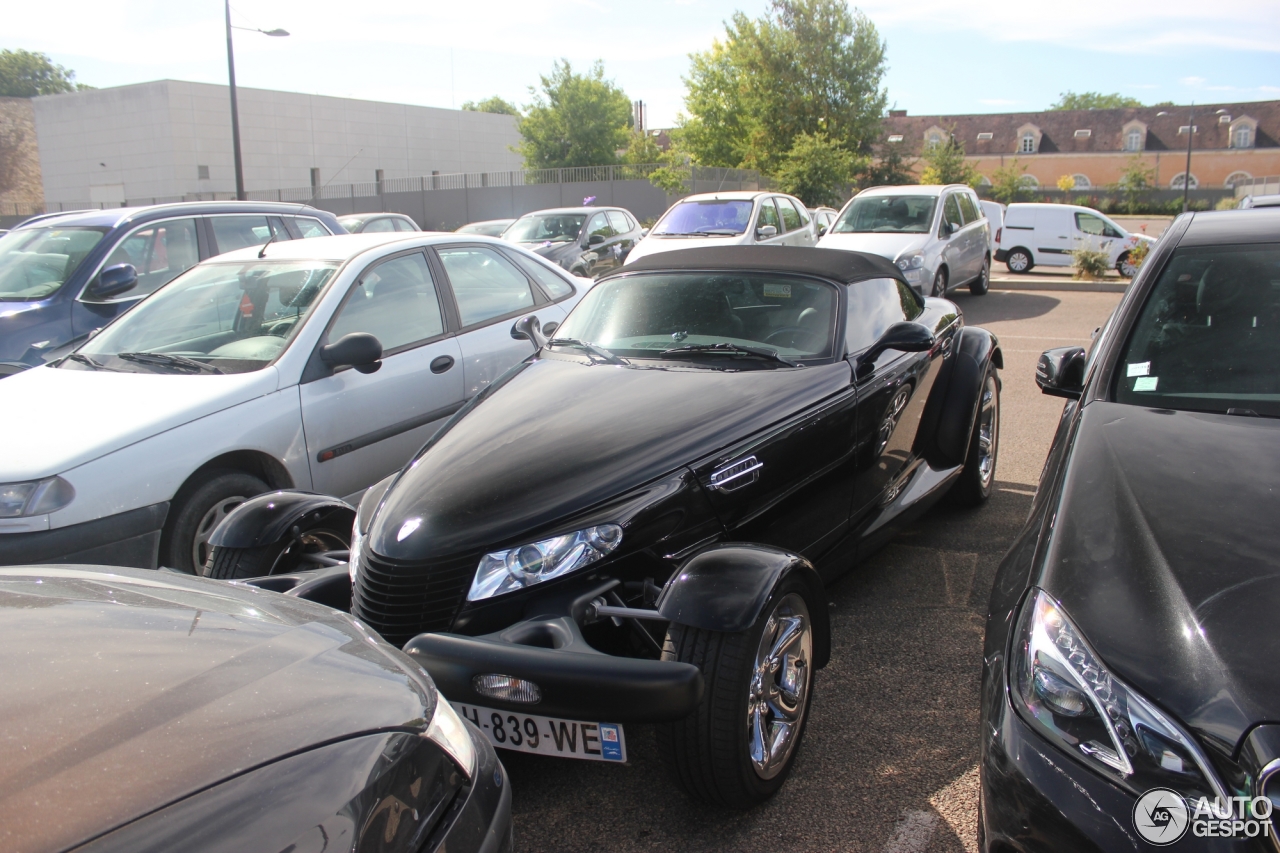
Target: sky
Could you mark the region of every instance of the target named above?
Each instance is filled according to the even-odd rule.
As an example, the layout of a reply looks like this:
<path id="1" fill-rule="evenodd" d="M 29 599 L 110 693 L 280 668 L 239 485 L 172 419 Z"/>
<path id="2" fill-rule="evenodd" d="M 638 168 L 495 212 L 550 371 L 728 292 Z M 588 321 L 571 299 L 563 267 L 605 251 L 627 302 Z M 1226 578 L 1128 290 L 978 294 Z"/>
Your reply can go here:
<path id="1" fill-rule="evenodd" d="M 723 22 L 737 10 L 758 17 L 769 1 L 650 0 L 641 4 L 607 0 L 483 0 L 468 2 L 382 0 L 238 0 L 232 6 L 233 24 L 251 29 L 235 31 L 237 83 L 245 86 L 442 107 L 457 106 L 495 94 L 521 105 L 532 100 L 528 89 L 562 57 L 581 70 L 602 59 L 606 74 L 633 99 L 646 101 L 649 127 L 672 126 L 682 108 L 689 52 L 704 50 L 724 32 Z M 1074 0 L 1071 4 L 1036 0 L 867 0 L 858 4 L 887 42 L 886 86 L 891 106 L 917 114 L 1016 112 L 1044 109 L 1066 90 L 1118 92 L 1146 102 L 1209 103 L 1280 98 L 1280 3 L 1275 0 Z M 43 4 L 9 4 L 0 21 L 0 48 L 41 51 L 76 72 L 78 81 L 103 87 L 167 78 L 224 84 L 227 78 L 222 0 L 58 0 L 56 24 Z M 280 28 L 290 31 L 289 38 L 270 38 L 250 30 Z"/>

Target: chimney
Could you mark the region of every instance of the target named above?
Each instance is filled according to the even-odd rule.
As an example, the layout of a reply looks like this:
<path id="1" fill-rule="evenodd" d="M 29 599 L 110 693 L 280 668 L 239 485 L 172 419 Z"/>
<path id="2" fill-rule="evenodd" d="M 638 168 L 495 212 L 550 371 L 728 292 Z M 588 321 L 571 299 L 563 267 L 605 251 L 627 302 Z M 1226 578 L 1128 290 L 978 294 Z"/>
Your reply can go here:
<path id="1" fill-rule="evenodd" d="M 894 118 L 901 118 L 907 116 L 907 110 L 903 109 L 899 110 L 889 110 L 889 117 Z"/>

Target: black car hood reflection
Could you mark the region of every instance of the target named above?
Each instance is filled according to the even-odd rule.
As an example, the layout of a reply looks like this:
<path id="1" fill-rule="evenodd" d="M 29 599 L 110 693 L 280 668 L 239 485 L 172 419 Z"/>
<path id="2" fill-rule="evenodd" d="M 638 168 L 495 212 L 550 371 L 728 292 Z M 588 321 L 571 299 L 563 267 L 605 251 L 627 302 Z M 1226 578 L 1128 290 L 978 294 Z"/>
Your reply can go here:
<path id="1" fill-rule="evenodd" d="M 541 531 L 575 513 L 703 457 L 810 404 L 848 387 L 852 374 L 847 362 L 802 368 L 773 368 L 726 371 L 707 369 L 652 369 L 601 364 L 559 354 L 526 362 L 431 444 L 390 489 L 371 527 L 369 543 L 376 554 L 399 560 L 425 560 L 518 544 L 526 533 Z"/>
<path id="2" fill-rule="evenodd" d="M 1149 409 L 1096 401 L 1084 409 L 1068 468 L 1040 583 L 1063 607 L 1114 673 L 1229 752 L 1252 723 L 1280 719 L 1280 632 L 1276 628 L 1280 588 L 1280 420 Z"/>

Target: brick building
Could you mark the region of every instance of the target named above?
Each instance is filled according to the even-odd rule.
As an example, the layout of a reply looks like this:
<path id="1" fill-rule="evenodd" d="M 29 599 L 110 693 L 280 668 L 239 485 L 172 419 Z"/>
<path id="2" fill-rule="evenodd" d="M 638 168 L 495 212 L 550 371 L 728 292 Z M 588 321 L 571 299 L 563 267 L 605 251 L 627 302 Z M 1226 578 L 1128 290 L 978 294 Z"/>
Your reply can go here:
<path id="1" fill-rule="evenodd" d="M 1062 176 L 1073 176 L 1077 189 L 1100 188 L 1117 182 L 1135 155 L 1156 171 L 1156 187 L 1181 190 L 1183 186 L 1190 106 L 1158 107 L 975 115 L 911 116 L 904 110 L 893 110 L 883 125 L 881 143 L 899 144 L 914 155 L 951 134 L 964 146 L 967 157 L 984 177 L 1015 161 L 1026 168 L 1027 183 L 1053 188 Z M 1229 188 L 1243 180 L 1280 174 L 1280 101 L 1195 105 L 1190 188 Z"/>

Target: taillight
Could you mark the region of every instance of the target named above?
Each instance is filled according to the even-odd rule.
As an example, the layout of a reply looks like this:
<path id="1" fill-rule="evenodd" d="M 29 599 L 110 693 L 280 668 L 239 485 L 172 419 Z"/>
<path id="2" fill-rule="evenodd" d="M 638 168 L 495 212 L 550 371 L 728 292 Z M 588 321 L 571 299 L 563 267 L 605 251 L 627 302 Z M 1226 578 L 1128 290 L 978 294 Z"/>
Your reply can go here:
<path id="1" fill-rule="evenodd" d="M 1002 227 L 997 229 L 995 236 L 995 241 L 998 245 L 1001 241 L 1002 233 Z"/>

